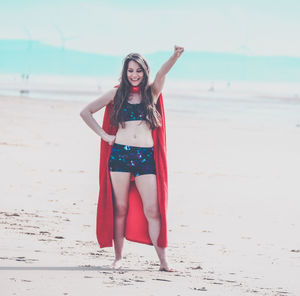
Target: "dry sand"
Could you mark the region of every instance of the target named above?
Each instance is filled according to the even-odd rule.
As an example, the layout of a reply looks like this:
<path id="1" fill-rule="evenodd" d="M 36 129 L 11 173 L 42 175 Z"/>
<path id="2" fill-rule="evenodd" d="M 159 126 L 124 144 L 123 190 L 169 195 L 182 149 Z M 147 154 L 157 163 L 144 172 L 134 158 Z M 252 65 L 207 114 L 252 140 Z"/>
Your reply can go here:
<path id="1" fill-rule="evenodd" d="M 98 192 L 99 138 L 84 123 L 79 116 L 80 111 L 86 103 L 78 102 L 30 99 L 23 97 L 0 97 L 0 154 L 1 164 L 0 211 L 0 277 L 1 295 L 39 295 L 115 295 L 229 295 L 300 295 L 300 222 L 299 196 L 300 138 L 300 104 L 298 100 L 290 101 L 267 99 L 224 100 L 204 97 L 197 99 L 166 97 L 169 174 L 169 207 L 168 211 L 169 239 L 168 257 L 171 266 L 178 271 L 171 273 L 159 272 L 157 259 L 152 247 L 129 242 L 125 244 L 123 269 L 114 271 L 109 266 L 113 259 L 113 248 L 100 249 L 96 241 L 95 228 Z M 95 116 L 101 121 L 101 111 Z"/>

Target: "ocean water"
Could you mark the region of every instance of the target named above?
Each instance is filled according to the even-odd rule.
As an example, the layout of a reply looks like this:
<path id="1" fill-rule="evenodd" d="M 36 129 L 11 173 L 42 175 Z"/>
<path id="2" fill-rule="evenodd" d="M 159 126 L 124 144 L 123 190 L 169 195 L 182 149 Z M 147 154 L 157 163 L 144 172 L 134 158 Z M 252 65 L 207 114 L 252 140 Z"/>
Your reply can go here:
<path id="1" fill-rule="evenodd" d="M 163 93 L 164 97 L 166 112 L 176 112 L 185 116 L 188 114 L 198 119 L 221 120 L 226 124 L 232 122 L 242 122 L 254 125 L 276 125 L 296 127 L 300 124 L 300 85 L 293 83 L 266 83 L 256 82 L 248 83 L 244 82 L 181 80 L 170 79 L 166 81 Z M 90 102 L 96 99 L 104 92 L 116 85 L 119 81 L 105 77 L 59 76 L 36 75 L 26 79 L 17 75 L 2 75 L 0 78 L 0 95 L 11 96 L 18 96 L 41 99 L 75 101 Z"/>
<path id="2" fill-rule="evenodd" d="M 58 75 L 107 76 L 114 77 L 121 74 L 120 73 L 124 56 L 115 56 L 84 52 L 54 46 L 35 40 L 27 41 L 29 40 L 0 39 L 0 50 L 1 62 L 0 73 L 25 73 L 22 75 L 39 75 L 43 74 L 50 75 Z M 242 54 L 215 52 L 193 51 L 186 50 L 181 58 L 168 74 L 168 78 L 194 79 L 205 80 L 209 79 L 254 81 L 299 82 L 300 72 L 300 58 L 288 56 L 258 56 Z M 157 52 L 145 55 L 151 67 L 151 72 L 156 73 L 164 62 L 170 57 L 171 52 L 158 51 Z"/>

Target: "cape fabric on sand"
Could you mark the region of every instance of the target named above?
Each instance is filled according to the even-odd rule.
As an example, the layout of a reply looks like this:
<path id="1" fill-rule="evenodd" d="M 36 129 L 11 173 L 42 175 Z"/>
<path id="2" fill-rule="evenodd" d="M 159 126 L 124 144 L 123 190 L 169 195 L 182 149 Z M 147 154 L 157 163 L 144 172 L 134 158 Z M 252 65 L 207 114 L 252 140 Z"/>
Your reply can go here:
<path id="1" fill-rule="evenodd" d="M 100 188 L 97 212 L 96 229 L 97 239 L 101 248 L 113 246 L 113 206 L 112 189 L 108 164 L 112 148 L 108 143 L 101 139 L 100 164 Z M 166 146 L 166 132 L 164 108 L 162 94 L 160 94 L 156 107 L 162 118 L 162 126 L 151 131 L 154 143 L 154 158 L 156 166 L 156 175 L 159 206 L 161 217 L 161 229 L 157 243 L 159 247 L 167 247 L 167 225 L 166 216 L 168 196 L 168 182 L 167 169 Z M 132 241 L 152 245 L 148 230 L 148 223 L 144 214 L 141 198 L 135 185 L 133 176 L 130 183 L 128 216 L 127 214 L 125 235 L 126 239 Z M 113 104 L 106 105 L 102 127 L 106 133 L 114 135 L 118 130 L 110 124 L 110 115 L 113 110 Z"/>

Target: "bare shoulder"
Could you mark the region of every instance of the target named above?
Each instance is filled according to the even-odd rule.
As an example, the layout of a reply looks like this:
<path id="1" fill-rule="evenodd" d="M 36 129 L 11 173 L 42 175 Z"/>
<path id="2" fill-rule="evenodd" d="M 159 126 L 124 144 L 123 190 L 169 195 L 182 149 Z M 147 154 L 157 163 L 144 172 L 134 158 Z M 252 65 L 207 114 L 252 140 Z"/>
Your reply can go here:
<path id="1" fill-rule="evenodd" d="M 85 109 L 92 113 L 94 113 L 98 111 L 102 108 L 114 101 L 113 100 L 117 90 L 117 88 L 113 88 L 104 93 L 98 98 L 90 103 L 85 107 Z"/>
<path id="2" fill-rule="evenodd" d="M 104 93 L 99 97 L 99 99 L 103 98 L 103 99 L 111 101 L 108 103 L 112 102 L 116 93 L 118 88 L 113 88 Z"/>

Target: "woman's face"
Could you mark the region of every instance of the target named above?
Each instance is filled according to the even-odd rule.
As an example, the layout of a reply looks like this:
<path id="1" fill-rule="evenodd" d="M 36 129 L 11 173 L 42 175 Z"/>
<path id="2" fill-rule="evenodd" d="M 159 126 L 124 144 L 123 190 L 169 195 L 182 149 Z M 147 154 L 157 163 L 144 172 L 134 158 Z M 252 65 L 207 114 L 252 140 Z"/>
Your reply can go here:
<path id="1" fill-rule="evenodd" d="M 129 61 L 127 71 L 127 76 L 128 80 L 132 86 L 137 86 L 142 82 L 144 75 L 143 70 L 140 66 L 139 64 L 134 61 L 130 60 L 132 61 Z"/>

